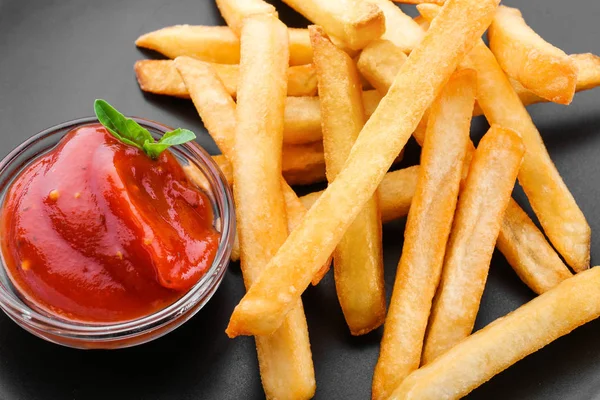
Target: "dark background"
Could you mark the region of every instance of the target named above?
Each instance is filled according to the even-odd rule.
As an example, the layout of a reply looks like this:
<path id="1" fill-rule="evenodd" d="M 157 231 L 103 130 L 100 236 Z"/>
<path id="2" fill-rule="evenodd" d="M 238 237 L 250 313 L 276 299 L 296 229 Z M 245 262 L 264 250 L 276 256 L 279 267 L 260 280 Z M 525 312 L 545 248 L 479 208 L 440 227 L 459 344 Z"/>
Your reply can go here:
<path id="1" fill-rule="evenodd" d="M 133 63 L 137 60 L 158 55 L 136 49 L 133 42 L 139 35 L 166 26 L 185 23 L 210 25 L 224 24 L 212 0 L 104 0 L 100 1 L 0 0 L 0 157 L 5 155 L 28 137 L 52 125 L 92 114 L 93 99 L 105 98 L 126 114 L 146 117 L 169 125 L 186 127 L 200 133 L 199 142 L 213 153 L 217 150 L 189 101 L 142 94 L 134 78 Z M 152 343 L 135 348 L 116 351 L 82 351 L 63 348 L 33 337 L 0 313 L 0 399 L 263 399 L 253 340 L 247 337 L 230 340 L 223 333 L 232 310 L 244 292 L 238 265 L 232 265 L 214 298 L 196 317 L 176 331 Z M 596 321 L 579 329 L 514 366 L 471 394 L 471 399 L 591 399 L 600 397 L 600 322 Z M 330 274 L 320 286 L 308 290 L 304 296 L 317 379 L 316 399 L 369 399 L 372 373 L 377 358 L 381 329 L 363 337 L 351 337 L 344 323 Z M 600 231 L 600 210 L 596 205 L 600 190 L 600 89 L 578 94 L 570 107 L 548 104 L 530 106 L 530 111 L 561 174 L 586 215 L 594 233 Z M 512 0 L 505 3 L 520 7 L 528 23 L 546 39 L 569 53 L 592 52 L 600 55 L 600 3 L 595 0 Z M 495 254 L 477 322 L 477 329 L 533 298 L 533 293 L 517 278 L 500 254 Z M 387 289 L 389 295 L 402 245 L 404 220 L 384 226 Z M 307 22 L 277 2 L 282 20 L 292 26 L 304 26 Z M 409 144 L 405 165 L 418 162 L 418 148 Z M 484 120 L 474 122 L 473 137 L 477 140 L 487 127 Z M 599 236 L 592 236 L 592 261 L 598 260 L 600 248 Z M 517 199 L 524 205 L 523 196 L 517 191 Z"/>

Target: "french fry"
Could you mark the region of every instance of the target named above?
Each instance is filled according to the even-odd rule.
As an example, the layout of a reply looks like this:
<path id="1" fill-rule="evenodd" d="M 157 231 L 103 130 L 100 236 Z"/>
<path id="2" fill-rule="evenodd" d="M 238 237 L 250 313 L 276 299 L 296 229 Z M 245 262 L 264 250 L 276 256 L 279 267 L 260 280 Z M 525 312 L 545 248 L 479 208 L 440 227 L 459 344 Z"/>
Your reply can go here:
<path id="1" fill-rule="evenodd" d="M 431 3 L 432 4 L 443 5 L 445 1 L 446 0 L 393 0 L 395 3 L 412 4 L 414 5 Z"/>
<path id="2" fill-rule="evenodd" d="M 496 245 L 521 280 L 535 293 L 540 294 L 550 290 L 564 280 L 570 278 L 572 274 L 546 239 L 544 235 L 528 216 L 514 200 L 510 200 L 509 204 L 506 210 Z"/>
<path id="3" fill-rule="evenodd" d="M 360 72 L 371 85 L 382 95 L 386 94 L 400 68 L 407 58 L 406 54 L 397 46 L 389 41 L 380 39 L 372 42 L 362 51 L 357 61 L 357 66 Z"/>
<path id="4" fill-rule="evenodd" d="M 239 64 L 239 40 L 229 27 L 219 26 L 175 25 L 144 34 L 137 39 L 135 43 L 138 47 L 150 49 L 158 52 L 169 58 L 174 59 L 180 56 L 189 56 L 204 61 L 222 64 Z M 289 39 L 290 65 L 302 65 L 312 63 L 312 49 L 307 29 L 288 28 Z"/>
<path id="5" fill-rule="evenodd" d="M 357 61 L 357 66 L 362 76 L 381 93 L 385 94 L 389 88 L 395 76 L 406 59 L 406 55 L 399 48 L 389 41 L 381 40 L 375 40 L 362 51 Z M 600 57 L 589 53 L 569 55 L 577 67 L 579 72 L 577 77 L 576 92 L 587 90 L 600 86 Z M 510 78 L 510 82 L 524 106 L 548 101 L 525 88 L 520 82 Z M 474 116 L 483 115 L 482 111 L 477 103 L 474 112 Z M 373 96 L 369 91 L 365 91 L 365 95 Z"/>
<path id="6" fill-rule="evenodd" d="M 378 189 L 379 195 L 378 202 L 381 213 L 381 221 L 385 223 L 404 217 L 408 214 L 414 193 L 418 176 L 419 166 L 414 166 L 387 173 L 381 183 Z M 308 194 L 299 198 L 304 205 L 306 209 L 310 209 L 320 196 L 322 195 L 323 191 Z"/>
<path id="7" fill-rule="evenodd" d="M 433 298 L 440 278 L 446 246 L 453 218 L 462 175 L 461 170 L 467 149 L 472 111 L 475 99 L 476 80 L 474 70 L 464 70 L 455 73 L 431 107 L 428 118 L 427 131 L 421 157 L 420 172 L 415 193 L 408 216 L 402 254 L 398 267 L 391 300 L 385 323 L 378 361 L 374 373 L 372 395 L 373 399 L 386 399 L 408 374 L 419 367 L 422 347 Z"/>
<path id="8" fill-rule="evenodd" d="M 183 98 L 189 98 L 189 94 L 181 78 L 177 72 L 172 60 L 140 60 L 135 63 L 134 68 L 140 88 L 144 91 L 157 94 L 168 95 Z M 289 86 L 288 87 L 288 95 L 293 96 L 315 96 L 317 89 L 317 82 L 313 65 L 309 65 L 293 66 L 289 68 L 288 73 Z M 236 97 L 239 68 L 237 64 L 212 64 L 230 95 Z"/>
<path id="9" fill-rule="evenodd" d="M 277 16 L 277 12 L 274 6 L 262 0 L 215 0 L 217 6 L 224 20 L 234 33 L 239 37 L 241 32 L 244 18 L 254 15 L 264 14 Z"/>
<path id="10" fill-rule="evenodd" d="M 176 25 L 167 27 L 141 35 L 135 42 L 136 46 L 156 51 L 172 59 L 181 56 L 190 56 L 205 61 L 224 64 L 239 64 L 239 39 L 228 27 L 220 26 L 206 26 Z"/>
<path id="11" fill-rule="evenodd" d="M 320 25 L 330 35 L 340 40 L 351 49 L 356 50 L 362 49 L 371 41 L 380 37 L 386 30 L 384 13 L 379 7 L 366 0 L 355 0 L 351 5 L 343 0 L 329 0 L 325 2 L 318 0 L 282 0 L 287 4 L 315 24 Z"/>
<path id="12" fill-rule="evenodd" d="M 521 139 L 516 133 L 493 125 L 480 143 L 473 157 L 465 184 L 461 191 L 446 252 L 441 278 L 434 300 L 429 320 L 422 358 L 422 363 L 427 364 L 472 333 L 487 278 L 490 263 L 505 211 L 510 199 L 517 175 L 525 150 Z"/>
<path id="13" fill-rule="evenodd" d="M 589 268 L 591 232 L 589 225 L 550 158 L 542 139 L 525 108 L 513 89 L 508 79 L 498 64 L 493 54 L 487 47 L 483 41 L 479 40 L 472 50 L 463 61 L 463 65 L 477 70 L 478 90 L 478 102 L 490 124 L 496 124 L 515 131 L 521 135 L 526 148 L 525 156 L 519 174 L 519 181 L 546 234 L 556 249 L 576 272 Z M 417 6 L 422 15 L 429 20 L 433 19 L 438 11 L 444 9 L 432 4 L 423 4 Z"/>
<path id="14" fill-rule="evenodd" d="M 384 15 L 385 19 L 385 31 L 380 39 L 388 40 L 393 43 L 403 51 L 408 54 L 421 40 L 424 34 L 424 30 L 410 17 L 406 14 L 390 0 L 367 0 L 380 8 Z"/>
<path id="15" fill-rule="evenodd" d="M 377 188 L 393 161 L 403 148 L 425 111 L 433 101 L 460 61 L 487 27 L 498 4 L 498 0 L 453 0 L 446 4 L 440 17 L 433 23 L 421 42 L 411 53 L 392 86 L 362 130 L 349 156 L 344 168 L 311 209 L 298 227 L 293 231 L 258 279 L 235 309 L 227 330 L 228 335 L 232 337 L 242 334 L 268 334 L 277 329 L 318 270 L 332 252 L 350 224 Z"/>
<path id="16" fill-rule="evenodd" d="M 338 298 L 348 326 L 352 335 L 363 335 L 380 326 L 384 322 L 386 305 L 383 265 L 381 221 L 376 192 L 367 202 L 348 229 L 333 253 L 334 263 L 334 276 Z M 317 73 L 321 107 L 321 116 L 327 179 L 331 183 L 342 168 L 366 120 L 362 103 L 362 93 L 360 79 L 353 60 L 345 53 L 330 42 L 327 36 L 320 27 L 310 26 L 309 30 L 314 54 L 314 63 Z"/>
<path id="17" fill-rule="evenodd" d="M 600 268 L 595 267 L 563 281 L 553 289 L 543 294 L 504 317 L 500 318 L 464 340 L 432 362 L 409 375 L 389 398 L 395 400 L 417 399 L 422 400 L 459 399 L 510 366 L 578 327 L 600 316 Z"/>
<path id="18" fill-rule="evenodd" d="M 573 54 L 569 56 L 572 58 L 577 66 L 578 73 L 577 80 L 576 91 L 581 91 L 591 89 L 600 86 L 600 57 L 590 53 L 586 53 L 582 54 Z"/>
<path id="19" fill-rule="evenodd" d="M 510 76 L 522 83 L 524 87 L 541 97 L 560 104 L 569 104 L 572 100 L 575 91 L 577 79 L 577 65 L 570 57 L 561 50 L 547 42 L 528 26 L 518 9 L 500 5 L 488 32 L 490 47 L 502 69 Z"/>
<path id="20" fill-rule="evenodd" d="M 281 176 L 281 157 L 284 105 L 286 89 L 286 72 L 288 60 L 288 37 L 285 25 L 272 15 L 255 15 L 244 20 L 241 33 L 241 64 L 233 155 L 231 159 L 235 183 L 233 187 L 241 254 L 241 265 L 246 289 L 250 288 L 264 266 L 286 239 L 288 231 Z M 315 381 L 307 327 L 301 300 L 299 298 L 280 328 L 268 337 L 255 337 L 263 387 L 268 398 L 312 398 L 315 390 Z"/>
<path id="21" fill-rule="evenodd" d="M 224 154 L 230 158 L 234 156 L 235 109 L 235 104 L 227 92 L 210 64 L 202 62 L 186 57 L 178 57 L 174 63 L 190 92 L 194 103 L 208 131 Z M 285 181 L 282 181 L 282 188 L 286 205 L 289 231 L 293 230 L 306 213 L 294 192 Z M 215 156 L 214 158 L 231 186 L 233 182 L 231 163 L 223 156 Z M 231 258 L 234 262 L 239 260 L 239 241 L 237 235 L 233 248 Z M 199 181 L 194 173 L 192 179 Z"/>
<path id="22" fill-rule="evenodd" d="M 291 392 L 303 398 L 308 398 L 314 389 L 314 378 L 305 321 L 301 307 L 292 312 L 280 329 L 270 338 L 257 338 L 256 343 L 265 391 L 270 398 L 284 396 L 287 384 L 291 386 Z M 235 142 L 239 139 L 250 142 L 251 138 L 236 138 L 236 106 L 211 65 L 188 57 L 179 57 L 173 62 L 189 90 L 192 99 L 207 129 L 223 153 L 230 159 L 236 160 Z M 263 155 L 271 162 L 265 164 L 265 169 L 242 170 L 243 179 L 253 179 L 245 175 L 251 171 L 261 175 L 262 182 L 271 185 L 264 191 L 279 192 L 279 198 L 273 194 L 270 200 L 275 223 L 287 218 L 286 234 L 295 218 L 301 218 L 306 210 L 297 207 L 298 200 L 293 191 L 282 179 L 277 166 L 273 154 Z M 262 152 L 273 151 L 276 156 L 281 146 L 277 137 L 278 127 L 266 132 L 255 123 L 250 134 L 256 137 L 252 148 L 254 154 Z M 244 264 L 244 274 L 246 285 L 250 285 L 256 271 L 256 264 L 252 265 Z M 232 259 L 239 259 L 241 250 L 238 234 L 232 253 Z M 244 255 L 258 256 L 249 252 L 260 252 L 262 248 L 256 248 L 251 245 L 244 248 Z M 267 179 L 265 171 L 273 171 L 273 167 L 276 172 L 278 184 L 272 183 L 272 178 Z M 249 226 L 243 225 L 251 235 L 258 229 L 266 229 L 258 224 Z M 231 164 L 222 158 L 219 164 L 222 171 L 231 170 Z M 281 47 L 275 44 L 263 49 L 262 54 L 267 50 L 276 51 Z M 271 232 L 276 237 L 270 236 L 268 240 L 282 240 L 281 233 Z M 249 190 L 250 181 L 246 180 L 241 186 L 241 190 Z M 269 115 L 270 119 L 280 119 L 276 111 Z M 281 200 L 285 203 L 285 214 L 281 215 Z M 238 210 L 238 230 L 245 228 L 240 228 L 239 219 L 249 214 L 240 215 Z M 274 61 L 271 72 L 277 73 L 277 66 Z M 294 366 L 294 357 L 299 357 L 299 364 Z M 258 195 L 248 195 L 250 199 L 257 199 Z M 243 159 L 242 163 L 246 166 L 250 161 Z M 253 153 L 240 152 L 242 156 Z M 278 41 L 286 42 L 279 37 Z M 239 200 L 235 203 L 239 208 Z M 281 23 L 268 22 L 277 25 Z M 230 183 L 234 180 L 230 176 Z"/>

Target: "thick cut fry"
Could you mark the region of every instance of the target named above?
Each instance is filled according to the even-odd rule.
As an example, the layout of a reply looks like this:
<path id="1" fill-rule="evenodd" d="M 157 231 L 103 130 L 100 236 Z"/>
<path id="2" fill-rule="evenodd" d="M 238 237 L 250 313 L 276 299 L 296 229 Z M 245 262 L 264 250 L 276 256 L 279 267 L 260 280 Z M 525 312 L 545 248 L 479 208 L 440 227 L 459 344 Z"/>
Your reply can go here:
<path id="1" fill-rule="evenodd" d="M 366 204 L 350 226 L 334 251 L 334 276 L 338 298 L 345 318 L 351 333 L 355 335 L 365 334 L 380 326 L 385 318 L 385 289 L 383 273 L 383 266 L 381 222 L 376 193 Z M 362 101 L 361 83 L 354 62 L 348 55 L 331 43 L 321 28 L 312 25 L 309 29 L 314 53 L 314 62 L 318 77 L 327 179 L 331 183 L 342 168 L 365 122 L 365 117 Z"/>
<path id="2" fill-rule="evenodd" d="M 574 61 L 561 50 L 547 42 L 528 26 L 518 9 L 504 6 L 500 6 L 488 32 L 490 47 L 502 69 L 510 76 L 522 83 L 524 87 L 541 97 L 560 104 L 569 104 L 572 100 L 575 90 L 577 79 L 577 67 Z"/>
<path id="3" fill-rule="evenodd" d="M 385 95 L 393 82 L 395 77 L 407 58 L 406 54 L 397 46 L 391 42 L 386 40 L 381 39 L 372 42 L 362 51 L 357 61 L 357 66 L 360 72 L 371 85 L 379 91 L 381 95 Z"/>
<path id="4" fill-rule="evenodd" d="M 446 252 L 441 278 L 433 304 L 423 351 L 422 363 L 427 364 L 471 334 L 485 285 L 492 255 L 502 222 L 504 212 L 509 202 L 524 152 L 522 141 L 516 133 L 499 127 L 493 126 L 480 143 L 472 160 L 464 187 L 461 191 Z"/>
<path id="5" fill-rule="evenodd" d="M 204 61 L 222 64 L 238 64 L 240 51 L 238 38 L 229 27 L 219 26 L 175 25 L 144 34 L 137 39 L 135 44 L 140 47 L 150 49 L 158 52 L 169 58 L 174 59 L 180 56 L 189 56 Z M 290 65 L 302 65 L 312 63 L 312 49 L 307 29 L 288 28 L 289 39 Z"/>
<path id="6" fill-rule="evenodd" d="M 274 6 L 262 0 L 215 0 L 217 6 L 224 20 L 234 33 L 239 37 L 241 32 L 244 18 L 254 15 L 269 14 L 277 16 L 277 12 Z"/>
<path id="7" fill-rule="evenodd" d="M 381 183 L 378 190 L 379 194 L 378 201 L 381 214 L 381 219 L 383 223 L 389 222 L 404 217 L 408 214 L 414 193 L 418 176 L 419 166 L 413 166 L 407 168 L 387 173 Z M 320 196 L 322 195 L 323 191 L 319 191 L 300 197 L 300 200 L 304 205 L 306 209 L 310 209 Z"/>
<path id="8" fill-rule="evenodd" d="M 600 268 L 595 267 L 590 270 L 577 275 L 566 280 L 553 289 L 543 294 L 504 317 L 500 318 L 476 333 L 467 338 L 431 363 L 412 373 L 394 392 L 390 399 L 399 400 L 424 400 L 457 399 L 461 398 L 502 371 L 560 337 L 566 335 L 576 328 L 600 316 Z"/>
<path id="9" fill-rule="evenodd" d="M 224 154 L 230 158 L 234 156 L 235 109 L 235 104 L 227 92 L 211 65 L 188 57 L 179 57 L 174 62 L 186 85 L 189 89 L 192 99 L 208 131 Z M 290 232 L 297 226 L 305 214 L 306 210 L 295 193 L 283 179 L 282 187 L 286 208 L 288 227 Z M 232 168 L 228 160 L 221 156 L 214 157 L 230 185 L 233 183 Z M 237 234 L 232 248 L 231 261 L 238 261 L 240 257 L 239 239 Z M 198 183 L 202 181 L 202 176 L 198 174 L 198 170 L 190 167 L 191 178 Z M 329 268 L 330 260 L 324 265 L 322 273 L 314 278 L 314 284 L 317 284 Z"/>
<path id="10" fill-rule="evenodd" d="M 282 0 L 287 4 L 315 24 L 322 26 L 326 32 L 340 40 L 351 49 L 356 50 L 362 49 L 371 41 L 380 37 L 385 31 L 386 27 L 384 13 L 379 7 L 366 0 L 355 0 L 350 4 L 344 0 L 330 0 L 326 1 L 314 0 Z"/>
<path id="11" fill-rule="evenodd" d="M 189 98 L 189 94 L 174 65 L 172 60 L 140 60 L 135 63 L 134 68 L 139 85 L 142 90 L 147 92 L 184 98 Z M 317 81 L 313 65 L 308 65 L 294 66 L 289 68 L 288 73 L 288 96 L 314 96 L 317 91 Z M 239 71 L 239 66 L 236 64 L 212 64 L 231 96 L 236 96 Z"/>
<path id="12" fill-rule="evenodd" d="M 241 64 L 233 157 L 234 191 L 241 256 L 241 266 L 246 287 L 250 288 L 259 275 L 261 270 L 285 240 L 287 233 L 287 222 L 281 178 L 281 155 L 284 105 L 286 88 L 286 71 L 288 60 L 288 37 L 285 25 L 272 15 L 262 15 L 245 18 L 241 34 Z M 306 321 L 301 300 L 297 299 L 289 315 L 278 330 L 268 337 L 255 337 L 263 385 L 268 398 L 311 398 L 316 388 Z"/>
<path id="13" fill-rule="evenodd" d="M 544 235 L 515 201 L 511 200 L 506 210 L 496 245 L 503 254 L 520 279 L 535 293 L 540 294 L 550 290 L 564 280 L 570 278 L 572 274 L 546 239 Z"/>
<path id="14" fill-rule="evenodd" d="M 411 4 L 415 4 L 413 5 L 432 3 L 432 4 L 443 5 L 445 1 L 446 0 L 392 0 L 396 3 Z"/>
<path id="15" fill-rule="evenodd" d="M 498 64 L 493 54 L 480 39 L 463 62 L 463 66 L 477 70 L 478 89 L 478 102 L 490 124 L 496 124 L 515 131 L 521 135 L 526 148 L 526 152 L 519 175 L 519 181 L 525 192 L 533 209 L 550 241 L 573 269 L 578 272 L 589 268 L 591 232 L 589 225 L 550 158 L 542 139 L 530 116 L 513 89 L 508 79 Z M 437 5 L 424 4 L 417 7 L 424 17 L 431 20 L 440 9 Z"/>
<path id="16" fill-rule="evenodd" d="M 379 358 L 374 373 L 372 395 L 373 399 L 386 399 L 408 374 L 419 367 L 424 337 L 433 298 L 440 278 L 446 245 L 450 231 L 462 175 L 461 171 L 467 149 L 472 111 L 475 99 L 475 73 L 471 69 L 455 73 L 429 111 L 426 137 L 422 152 L 420 172 L 415 193 L 408 216 L 402 255 L 397 269 L 393 292 L 385 323 Z"/>
<path id="17" fill-rule="evenodd" d="M 315 143 L 305 145 L 283 145 L 283 151 L 282 174 L 286 181 L 290 185 L 307 185 L 326 181 L 325 172 L 325 166 L 322 143 Z M 220 165 L 227 164 L 228 162 L 223 155 L 217 155 L 212 158 Z M 229 179 L 232 175 L 226 175 Z"/>
<path id="18" fill-rule="evenodd" d="M 393 43 L 406 53 L 409 53 L 423 39 L 424 31 L 411 17 L 406 14 L 390 0 L 367 0 L 379 7 L 383 13 L 385 18 L 385 33 L 380 37 Z"/>
<path id="19" fill-rule="evenodd" d="M 563 280 L 569 278 L 572 274 L 546 239 L 544 235 L 515 201 L 511 199 L 505 213 L 497 243 L 497 247 L 504 255 L 511 266 L 522 280 L 526 284 L 535 292 L 539 294 L 551 289 Z M 475 148 L 470 140 L 467 149 L 467 153 L 463 167 L 463 185 L 466 177 Z M 424 117 L 413 134 L 419 144 L 423 144 L 425 135 L 423 126 L 426 126 L 426 117 Z"/>
<path id="20" fill-rule="evenodd" d="M 281 178 L 276 155 L 281 147 L 281 143 L 277 137 L 278 128 L 274 125 L 272 130 L 266 131 L 256 124 L 243 134 L 253 136 L 236 138 L 235 104 L 219 79 L 213 67 L 209 64 L 186 57 L 179 57 L 173 62 L 189 90 L 193 101 L 207 129 L 219 147 L 229 159 L 236 160 L 246 168 L 240 172 L 246 180 L 240 185 L 242 190 L 248 191 L 251 186 L 251 177 L 244 175 L 252 172 L 259 174 L 264 186 L 270 184 L 263 194 L 275 196 L 261 206 L 272 205 L 272 219 L 264 221 L 285 222 L 287 212 L 287 229 L 294 218 L 301 218 L 305 211 L 297 207 L 298 200 L 293 191 Z M 304 398 L 310 397 L 310 393 L 314 390 L 314 380 L 306 324 L 301 306 L 292 312 L 279 330 L 271 338 L 257 338 L 256 342 L 264 387 L 268 397 L 272 398 L 285 395 L 288 384 L 292 388 L 292 392 Z M 252 142 L 252 153 L 242 153 L 242 159 L 236 158 L 235 141 Z M 263 221 L 255 224 L 249 225 L 245 220 L 243 224 L 248 236 L 266 229 Z M 252 265 L 244 264 L 244 274 L 247 286 L 251 285 L 252 273 L 256 274 L 256 264 Z M 250 259 L 246 263 L 251 262 L 262 249 L 249 245 L 244 248 L 244 256 L 250 253 Z M 247 166 L 263 162 L 259 158 L 248 160 L 243 158 L 245 154 L 262 154 L 269 162 L 251 168 Z M 266 45 L 267 50 L 277 51 L 284 40 L 274 34 L 274 42 Z M 267 240 L 277 240 L 281 242 L 287 233 L 286 229 L 283 233 L 271 232 Z M 269 117 L 276 120 L 281 118 L 277 113 L 281 109 L 272 111 Z M 225 161 L 220 163 L 221 170 L 226 172 L 230 163 Z M 278 184 L 272 182 L 272 177 L 265 177 L 268 172 L 275 174 Z M 260 192 L 254 192 L 250 198 L 260 201 Z M 273 62 L 272 73 L 278 73 L 277 62 Z M 281 205 L 282 199 L 285 203 L 285 210 L 282 216 Z M 237 258 L 240 257 L 239 240 L 237 246 Z M 240 216 L 238 208 L 238 231 L 240 228 Z M 263 91 L 275 90 L 262 86 Z M 269 151 L 275 152 L 275 159 L 272 154 L 265 155 Z M 267 31 L 281 30 L 273 28 Z M 296 358 L 299 365 L 294 365 Z M 273 105 L 280 107 L 275 101 Z M 272 22 L 276 26 L 281 24 Z M 279 197 L 272 192 L 279 193 Z M 232 259 L 236 256 L 232 253 Z"/>
<path id="21" fill-rule="evenodd" d="M 425 111 L 433 101 L 462 58 L 467 53 L 489 24 L 499 0 L 450 0 L 444 7 L 442 15 L 433 23 L 421 42 L 411 53 L 392 86 L 362 130 L 343 169 L 307 214 L 300 225 L 295 229 L 234 311 L 227 332 L 231 336 L 242 334 L 268 334 L 278 328 L 285 317 L 310 282 L 312 277 L 332 252 L 348 227 L 377 188 L 393 161 L 403 148 Z"/>
<path id="22" fill-rule="evenodd" d="M 206 26 L 176 25 L 163 28 L 143 35 L 138 38 L 135 43 L 139 47 L 150 49 L 158 52 L 169 58 L 173 59 L 179 56 L 190 56 L 205 61 L 224 64 L 239 64 L 239 39 L 228 27 L 222 26 Z"/>
<path id="23" fill-rule="evenodd" d="M 600 85 L 600 57 L 590 53 L 586 53 L 582 54 L 573 54 L 569 56 L 576 62 L 578 72 L 577 79 L 576 91 L 581 91 L 594 88 Z"/>

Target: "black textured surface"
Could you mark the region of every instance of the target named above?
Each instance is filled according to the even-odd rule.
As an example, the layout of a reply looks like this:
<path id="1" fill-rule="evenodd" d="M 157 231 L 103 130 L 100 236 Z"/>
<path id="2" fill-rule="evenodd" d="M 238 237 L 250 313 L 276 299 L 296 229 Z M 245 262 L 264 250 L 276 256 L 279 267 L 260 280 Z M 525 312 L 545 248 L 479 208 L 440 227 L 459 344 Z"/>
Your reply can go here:
<path id="1" fill-rule="evenodd" d="M 66 0 L 0 0 L 0 157 L 28 137 L 45 128 L 64 121 L 92 114 L 92 100 L 104 97 L 125 113 L 150 118 L 170 125 L 186 127 L 201 133 L 198 141 L 212 153 L 216 150 L 189 101 L 144 95 L 137 87 L 132 68 L 135 60 L 157 55 L 135 49 L 133 42 L 140 34 L 165 26 L 182 23 L 211 25 L 223 23 L 212 0 L 106 0 L 100 1 Z M 228 340 L 223 332 L 231 311 L 244 292 L 239 267 L 233 265 L 211 303 L 186 325 L 154 343 L 122 351 L 81 351 L 62 348 L 31 336 L 0 313 L 0 400 L 62 399 L 263 399 L 252 338 Z M 596 341 L 600 326 L 598 321 L 581 328 L 522 361 L 472 393 L 470 399 L 590 399 L 600 397 L 600 342 Z M 369 399 L 371 378 L 382 330 L 358 338 L 350 337 L 338 306 L 331 275 L 319 287 L 309 289 L 304 296 L 316 371 L 318 399 Z M 588 218 L 593 232 L 600 232 L 600 209 L 596 206 L 600 193 L 600 89 L 578 94 L 570 107 L 546 104 L 529 108 L 563 177 Z M 600 3 L 594 0 L 512 0 L 505 3 L 520 7 L 528 23 L 544 37 L 569 53 L 588 52 L 600 53 L 599 29 Z M 477 329 L 534 297 L 518 279 L 500 254 L 495 254 L 477 323 Z M 388 224 L 383 230 L 388 296 L 402 245 L 404 221 Z M 284 22 L 300 27 L 305 21 L 278 3 Z M 595 234 L 592 243 L 592 261 L 598 260 L 600 244 Z M 474 137 L 482 134 L 486 124 L 479 120 L 474 127 Z M 411 146 L 406 158 L 417 161 L 416 146 Z"/>

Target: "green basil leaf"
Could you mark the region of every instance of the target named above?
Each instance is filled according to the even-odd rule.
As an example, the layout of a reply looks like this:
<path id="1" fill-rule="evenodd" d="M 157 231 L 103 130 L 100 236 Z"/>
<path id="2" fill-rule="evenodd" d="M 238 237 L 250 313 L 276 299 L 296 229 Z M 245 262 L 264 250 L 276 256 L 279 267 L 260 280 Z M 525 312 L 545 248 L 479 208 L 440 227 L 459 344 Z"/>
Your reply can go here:
<path id="1" fill-rule="evenodd" d="M 155 159 L 165 150 L 170 147 L 174 145 L 179 145 L 193 140 L 197 137 L 193 132 L 186 129 L 178 128 L 173 131 L 168 132 L 164 134 L 158 142 L 150 142 L 148 141 L 144 143 L 143 148 L 149 156 Z"/>
<path id="2" fill-rule="evenodd" d="M 144 141 L 154 141 L 150 133 L 135 121 L 127 118 L 110 105 L 108 102 L 99 99 L 94 102 L 94 109 L 97 117 L 101 124 L 105 126 L 109 132 L 119 140 L 127 144 L 143 149 Z"/>
<path id="3" fill-rule="evenodd" d="M 164 134 L 160 140 L 156 142 L 148 130 L 139 125 L 135 120 L 127 118 L 104 100 L 96 99 L 94 105 L 94 109 L 97 117 L 101 124 L 116 138 L 124 143 L 138 148 L 142 150 L 153 159 L 157 159 L 162 152 L 171 146 L 178 145 L 194 140 L 196 137 L 194 133 L 188 130 L 179 128 Z"/>

